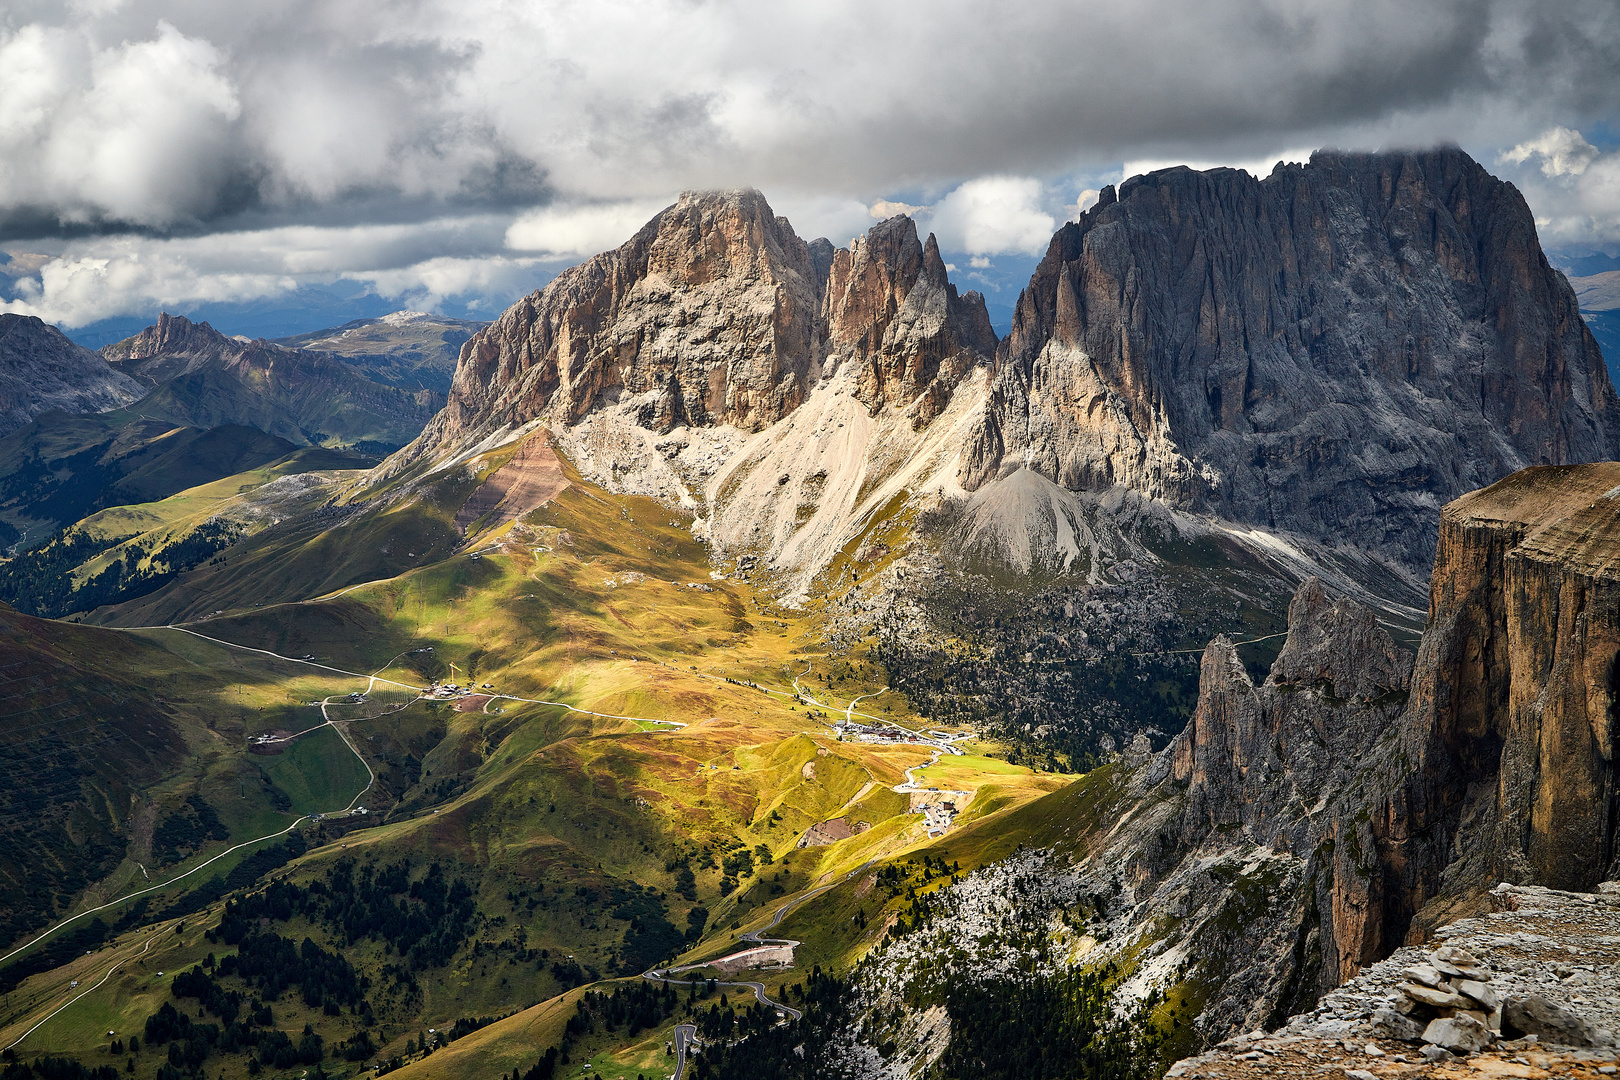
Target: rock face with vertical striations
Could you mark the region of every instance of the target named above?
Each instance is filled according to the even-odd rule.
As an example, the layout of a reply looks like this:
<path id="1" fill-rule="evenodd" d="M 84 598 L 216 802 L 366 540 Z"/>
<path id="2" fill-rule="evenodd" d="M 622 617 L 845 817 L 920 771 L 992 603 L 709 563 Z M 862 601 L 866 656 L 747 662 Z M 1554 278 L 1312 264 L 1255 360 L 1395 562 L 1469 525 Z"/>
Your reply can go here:
<path id="1" fill-rule="evenodd" d="M 1415 657 L 1395 646 L 1368 610 L 1349 600 L 1329 602 L 1317 581 L 1306 581 L 1290 605 L 1288 639 L 1263 685 L 1255 685 L 1229 639 L 1216 638 L 1203 655 L 1197 708 L 1183 733 L 1134 777 L 1134 808 L 1122 814 L 1089 873 L 1135 881 L 1138 923 L 1170 911 L 1180 920 L 1165 942 L 1183 950 L 1182 976 L 1207 1004 L 1199 1024 L 1212 1038 L 1281 1018 L 1452 918 L 1480 912 L 1497 882 L 1585 891 L 1620 874 L 1620 777 L 1616 763 L 1615 720 L 1620 711 L 1620 461 L 1527 469 L 1448 504 L 1442 516 L 1428 624 Z"/>
<path id="2" fill-rule="evenodd" d="M 660 433 L 689 424 L 727 423 L 754 431 L 780 418 L 799 404 L 816 373 L 815 326 L 818 303 L 815 274 L 807 247 L 756 191 L 734 191 L 709 195 L 687 194 L 644 226 L 629 242 L 563 273 L 540 292 L 524 298 L 463 348 L 448 407 L 424 437 L 422 450 L 461 446 L 496 430 L 514 429 L 540 416 L 565 426 L 606 405 L 631 400 L 641 426 Z"/>
<path id="3" fill-rule="evenodd" d="M 110 367 L 99 355 L 72 342 L 59 330 L 34 316 L 0 313 L 0 435 L 16 430 L 46 411 L 57 410 L 72 414 L 100 413 L 125 405 L 142 395 L 141 385 Z"/>
<path id="4" fill-rule="evenodd" d="M 1569 285 L 1543 258 L 1531 214 L 1517 191 L 1453 148 L 1420 153 L 1315 154 L 1308 165 L 1280 166 L 1264 181 L 1237 170 L 1172 169 L 1132 178 L 1056 235 L 1020 302 L 999 356 L 989 404 L 964 453 L 961 481 L 969 491 L 1026 465 L 1073 491 L 1126 486 L 1185 509 L 1337 543 L 1348 537 L 1421 575 L 1433 555 L 1433 523 L 1442 504 L 1522 467 L 1620 456 L 1620 405 Z"/>
<path id="5" fill-rule="evenodd" d="M 1614 724 L 1620 705 L 1620 462 L 1527 469 L 1448 505 L 1442 518 L 1427 628 L 1414 669 L 1412 700 L 1357 841 L 1365 856 L 1354 871 L 1365 881 L 1373 916 L 1371 953 L 1390 949 L 1497 880 L 1584 891 L 1619 872 L 1616 806 L 1620 799 Z"/>
<path id="6" fill-rule="evenodd" d="M 443 457 L 541 418 L 561 428 L 618 407 L 635 427 L 661 435 L 680 427 L 726 425 L 753 433 L 790 415 L 833 367 L 846 362 L 862 364 L 861 397 L 870 409 L 914 405 L 919 425 L 936 415 L 966 365 L 988 361 L 996 341 L 978 294 L 957 297 L 931 238 L 925 248 L 907 217 L 883 222 L 850 250 L 836 249 L 824 239 L 806 245 L 756 190 L 685 194 L 622 246 L 566 271 L 539 292 L 523 299 L 464 347 L 447 408 L 405 458 Z"/>
<path id="7" fill-rule="evenodd" d="M 898 215 L 873 228 L 850 248 L 836 250 L 828 271 L 824 307 L 828 354 L 837 362 L 850 361 L 859 365 L 858 397 L 874 412 L 890 404 L 914 407 L 914 426 L 920 429 L 939 415 L 965 371 L 994 353 L 997 341 L 981 297 L 975 292 L 958 298 L 932 234 L 921 244 L 912 220 Z"/>

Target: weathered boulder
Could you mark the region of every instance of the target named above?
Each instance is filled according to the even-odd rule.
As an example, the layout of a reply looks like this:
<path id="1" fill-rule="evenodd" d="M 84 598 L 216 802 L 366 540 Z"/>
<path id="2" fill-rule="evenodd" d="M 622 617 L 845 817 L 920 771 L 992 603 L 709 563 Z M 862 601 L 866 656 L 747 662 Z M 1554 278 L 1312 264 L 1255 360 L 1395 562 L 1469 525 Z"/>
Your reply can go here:
<path id="1" fill-rule="evenodd" d="M 1453 1053 L 1466 1054 L 1477 1052 L 1483 1049 L 1493 1041 L 1493 1034 L 1482 1021 L 1471 1015 L 1460 1014 L 1434 1019 L 1423 1031 L 1422 1040 L 1426 1043 L 1440 1046 Z"/>
<path id="2" fill-rule="evenodd" d="M 1541 995 L 1512 996 L 1503 1004 L 1502 1021 L 1503 1033 L 1511 1037 L 1534 1035 L 1543 1041 L 1571 1046 L 1593 1046 L 1599 1044 L 1597 1031 L 1589 1022 L 1555 1002 Z"/>

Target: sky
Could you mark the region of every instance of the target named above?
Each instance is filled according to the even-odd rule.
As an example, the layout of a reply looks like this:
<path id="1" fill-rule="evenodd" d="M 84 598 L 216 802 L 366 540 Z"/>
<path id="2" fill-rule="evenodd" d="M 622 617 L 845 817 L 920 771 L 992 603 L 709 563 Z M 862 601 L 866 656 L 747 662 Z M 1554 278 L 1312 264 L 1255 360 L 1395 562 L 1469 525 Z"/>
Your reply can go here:
<path id="1" fill-rule="evenodd" d="M 1319 147 L 1369 150 L 1456 143 L 1526 193 L 1546 246 L 1620 255 L 1620 4 L 1607 0 L 1031 0 L 1016 3 L 811 0 L 257 0 L 252 4 L 171 0 L 9 0 L 0 9 L 0 307 L 79 329 L 167 310 L 279 310 L 317 325 L 341 310 L 414 308 L 489 317 L 566 266 L 620 243 L 683 189 L 757 186 L 806 239 L 825 235 L 841 245 L 892 212 L 908 212 L 937 237 L 960 287 L 985 290 L 993 311 L 1009 307 L 1056 226 L 1077 216 L 1103 185 L 1166 164 L 1238 165 L 1262 175 Z"/>

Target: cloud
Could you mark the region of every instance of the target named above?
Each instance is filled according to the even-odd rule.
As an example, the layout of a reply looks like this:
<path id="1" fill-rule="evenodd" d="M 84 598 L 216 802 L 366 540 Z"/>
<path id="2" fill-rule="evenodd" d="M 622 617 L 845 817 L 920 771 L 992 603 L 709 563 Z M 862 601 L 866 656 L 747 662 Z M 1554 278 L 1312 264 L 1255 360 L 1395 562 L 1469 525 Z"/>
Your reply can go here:
<path id="1" fill-rule="evenodd" d="M 606 204 L 578 206 L 551 205 L 521 216 L 505 232 L 505 246 L 513 250 L 539 253 L 551 258 L 585 257 L 620 246 L 628 240 L 650 219 L 674 199 L 625 201 Z"/>
<path id="2" fill-rule="evenodd" d="M 0 153 L 0 216 L 42 212 L 74 225 L 110 220 L 137 225 L 155 225 L 205 217 L 217 211 L 231 184 L 234 125 L 242 111 L 233 85 L 222 72 L 223 54 L 208 41 L 187 36 L 161 20 L 149 39 L 96 49 L 83 37 L 35 24 L 0 37 Z"/>
<path id="3" fill-rule="evenodd" d="M 1558 125 L 1534 139 L 1520 143 L 1500 156 L 1499 163 L 1522 164 L 1533 159 L 1538 163 L 1542 174 L 1548 177 L 1579 176 L 1600 155 L 1600 151 L 1583 137 L 1580 132 Z"/>
<path id="4" fill-rule="evenodd" d="M 492 292 L 510 299 L 527 286 L 544 259 L 498 252 L 508 220 L 502 216 L 487 215 L 414 223 L 333 228 L 292 226 L 250 232 L 175 238 L 128 236 L 74 240 L 53 252 L 13 251 L 2 269 L 10 280 L 9 299 L 0 299 L 0 308 L 75 327 L 116 315 L 186 309 L 199 304 L 263 299 L 290 294 L 301 285 L 346 279 L 364 284 L 385 297 L 409 297 L 424 304 L 472 292 Z"/>
<path id="5" fill-rule="evenodd" d="M 863 234 L 872 224 L 872 209 L 864 201 L 838 194 L 826 194 L 794 187 L 783 190 L 770 190 L 766 192 L 776 213 L 789 219 L 796 233 L 806 241 L 824 237 L 841 246 L 847 245 L 853 237 Z"/>
<path id="6" fill-rule="evenodd" d="M 955 188 L 936 204 L 928 223 L 944 249 L 977 255 L 989 255 L 1013 252 L 1034 253 L 1047 247 L 1057 223 L 1053 216 L 1042 209 L 1043 193 L 1041 182 L 1030 177 L 991 176 L 970 181 Z"/>
<path id="7" fill-rule="evenodd" d="M 930 206 L 914 205 L 903 202 L 885 199 L 880 199 L 872 203 L 868 209 L 869 217 L 881 221 L 900 215 L 912 216 L 931 210 Z"/>
<path id="8" fill-rule="evenodd" d="M 760 186 L 803 236 L 848 240 L 885 205 L 929 217 L 945 248 L 970 256 L 1033 250 L 1122 164 L 1221 163 L 1267 172 L 1283 147 L 1418 145 L 1443 140 L 1526 155 L 1509 164 L 1541 216 L 1601 233 L 1612 186 L 1606 158 L 1539 140 L 1620 115 L 1620 8 L 1610 0 L 1145 0 L 1036 0 L 1009 6 L 970 0 L 789 0 L 767 5 L 740 0 L 545 0 L 262 0 L 246 6 L 207 0 L 15 0 L 0 23 L 0 239 L 52 247 L 60 263 L 29 302 L 80 312 L 174 288 L 275 288 L 289 268 L 242 245 L 292 243 L 290 229 L 326 230 L 287 265 L 354 260 L 334 273 L 414 274 L 421 283 L 481 280 L 463 262 L 572 259 L 620 242 L 675 191 L 701 187 Z M 452 218 L 474 222 L 448 250 L 372 251 L 448 234 Z M 189 271 L 135 267 L 134 250 L 151 260 L 203 259 Z M 398 227 L 405 233 L 362 242 L 346 229 Z M 216 249 L 180 241 L 231 237 Z M 114 292 L 91 297 L 96 279 Z"/>
<path id="9" fill-rule="evenodd" d="M 511 3 L 493 0 L 261 0 L 249 9 L 197 0 L 19 4 L 1 35 L 0 208 L 15 235 L 39 227 L 187 229 L 248 213 L 315 214 L 331 204 L 382 217 L 391 197 L 403 208 L 537 204 L 554 195 L 571 204 L 655 198 L 688 187 L 752 185 L 857 201 L 989 175 L 1054 175 L 1083 160 L 1238 160 L 1278 145 L 1301 146 L 1368 138 L 1472 140 L 1493 129 L 1504 146 L 1571 116 L 1611 114 L 1620 102 L 1620 14 L 1610 0 L 1441 0 L 1416 7 L 1402 0 L 1146 0 L 1131 4 L 1045 0 L 994 9 L 974 0 L 900 0 L 873 8 L 847 0 L 753 4 L 744 0 Z"/>
<path id="10" fill-rule="evenodd" d="M 1496 166 L 1520 188 L 1536 214 L 1537 228 L 1543 243 L 1552 246 L 1587 246 L 1612 247 L 1620 243 L 1620 150 L 1601 151 L 1576 130 L 1559 125 L 1498 155 Z"/>

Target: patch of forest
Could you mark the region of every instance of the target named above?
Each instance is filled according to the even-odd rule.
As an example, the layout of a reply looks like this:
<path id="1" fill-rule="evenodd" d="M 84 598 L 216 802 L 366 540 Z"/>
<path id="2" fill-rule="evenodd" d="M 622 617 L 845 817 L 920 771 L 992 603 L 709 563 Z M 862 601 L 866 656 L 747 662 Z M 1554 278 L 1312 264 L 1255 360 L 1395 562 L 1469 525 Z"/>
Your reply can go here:
<path id="1" fill-rule="evenodd" d="M 936 1080 L 1153 1080 L 1161 1074 L 1160 1052 L 1164 1039 L 1148 1017 L 1158 1002 L 1156 993 L 1125 1016 L 1116 1015 L 1110 993 L 1118 974 L 1111 966 L 1100 969 L 959 982 L 946 991 L 945 1005 L 952 1024 L 949 1044 L 928 1075 Z"/>
<path id="2" fill-rule="evenodd" d="M 21 612 L 45 618 L 55 618 L 143 596 L 159 589 L 184 572 L 204 563 L 242 536 L 241 527 L 221 519 L 209 520 L 180 539 L 153 549 L 139 543 L 131 544 L 121 557 L 81 584 L 74 585 L 73 570 L 130 537 L 98 538 L 76 528 L 69 528 L 44 545 L 0 563 L 0 598 Z"/>

